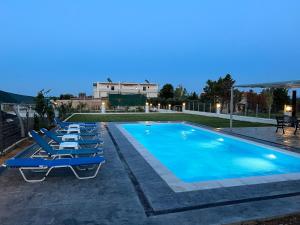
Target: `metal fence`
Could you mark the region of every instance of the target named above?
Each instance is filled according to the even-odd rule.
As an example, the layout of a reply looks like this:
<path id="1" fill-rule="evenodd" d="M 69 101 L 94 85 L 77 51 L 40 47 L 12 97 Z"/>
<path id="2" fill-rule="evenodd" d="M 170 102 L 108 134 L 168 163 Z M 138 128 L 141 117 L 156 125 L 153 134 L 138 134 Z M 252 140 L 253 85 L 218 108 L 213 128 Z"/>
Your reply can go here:
<path id="1" fill-rule="evenodd" d="M 22 138 L 21 131 L 20 122 L 16 115 L 3 112 L 0 112 L 0 154 L 2 154 L 5 149 Z M 33 129 L 33 118 L 22 118 L 23 123 L 25 132 L 25 135 L 27 135 L 29 130 Z"/>
<path id="2" fill-rule="evenodd" d="M 274 118 L 278 116 L 284 115 L 284 111 L 283 107 L 278 107 L 274 106 L 271 108 L 271 112 L 270 114 L 268 108 L 265 107 L 267 106 L 259 105 L 259 104 L 252 106 L 251 107 L 245 104 L 235 104 L 234 107 L 233 114 L 236 115 L 253 117 L 268 118 Z M 217 111 L 217 104 L 207 103 L 199 101 L 190 101 L 186 103 L 186 110 L 203 112 L 216 113 Z M 230 104 L 225 104 L 221 106 L 220 107 L 220 113 L 223 114 L 229 114 L 230 112 Z M 300 117 L 300 104 L 298 104 L 296 109 L 297 113 L 296 117 Z"/>
<path id="3" fill-rule="evenodd" d="M 186 103 L 186 110 L 196 111 L 205 112 L 215 113 L 216 111 L 216 106 L 210 103 L 206 103 L 198 101 L 190 101 Z"/>

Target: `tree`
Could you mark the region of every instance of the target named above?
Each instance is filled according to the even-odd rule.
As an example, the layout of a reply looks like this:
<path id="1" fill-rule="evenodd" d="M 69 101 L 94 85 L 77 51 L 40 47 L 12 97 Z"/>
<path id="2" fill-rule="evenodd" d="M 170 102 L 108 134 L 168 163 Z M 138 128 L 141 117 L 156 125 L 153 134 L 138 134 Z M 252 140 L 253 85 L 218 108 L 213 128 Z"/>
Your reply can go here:
<path id="1" fill-rule="evenodd" d="M 185 89 L 182 85 L 178 85 L 175 90 L 174 93 L 174 97 L 177 99 L 185 99 L 187 96 L 187 92 L 186 87 Z"/>
<path id="2" fill-rule="evenodd" d="M 220 77 L 217 81 L 209 80 L 206 83 L 206 85 L 203 90 L 204 92 L 202 96 L 202 97 L 215 104 L 220 101 L 222 108 L 225 104 L 230 102 L 230 96 L 231 88 L 234 84 L 236 82 L 232 78 L 230 74 L 226 74 L 224 78 Z"/>
<path id="3" fill-rule="evenodd" d="M 54 120 L 55 114 L 54 110 L 52 106 L 53 105 L 49 105 L 48 107 L 47 105 L 46 112 L 48 121 L 50 125 L 51 125 Z"/>
<path id="4" fill-rule="evenodd" d="M 220 86 L 221 100 L 222 105 L 224 105 L 225 102 L 228 103 L 230 102 L 231 88 L 234 85 L 235 81 L 236 80 L 233 80 L 230 74 L 228 74 L 222 79 L 221 77 L 218 82 Z"/>
<path id="5" fill-rule="evenodd" d="M 46 105 L 47 107 L 43 91 L 39 91 L 41 92 L 38 92 L 37 97 L 35 99 L 35 111 L 37 112 L 41 119 L 43 119 L 45 115 L 46 111 Z"/>
<path id="6" fill-rule="evenodd" d="M 58 108 L 59 116 L 62 120 L 63 119 L 66 117 L 67 112 L 67 108 L 65 104 L 61 104 Z"/>
<path id="7" fill-rule="evenodd" d="M 203 94 L 207 100 L 214 103 L 215 104 L 217 102 L 219 94 L 220 94 L 220 88 L 217 81 L 207 80 L 206 85 L 203 89 L 204 93 Z"/>
<path id="8" fill-rule="evenodd" d="M 252 90 L 249 90 L 251 91 L 245 93 L 247 100 L 247 105 L 248 109 L 251 109 L 249 110 L 255 111 L 256 109 L 256 107 L 258 103 L 258 94 Z"/>
<path id="9" fill-rule="evenodd" d="M 269 119 L 271 115 L 271 111 L 273 103 L 273 90 L 271 89 L 267 89 L 262 92 L 265 97 L 266 104 L 268 108 L 269 115 Z"/>
<path id="10" fill-rule="evenodd" d="M 192 92 L 188 97 L 189 100 L 198 100 L 198 96 L 196 92 Z"/>
<path id="11" fill-rule="evenodd" d="M 87 104 L 83 102 L 79 102 L 77 106 L 77 110 L 81 112 L 82 112 L 82 110 L 86 108 Z"/>
<path id="12" fill-rule="evenodd" d="M 284 105 L 289 103 L 290 101 L 290 99 L 288 95 L 288 89 L 284 88 L 274 88 L 273 91 L 273 100 L 274 98 L 273 105 L 273 109 L 277 110 L 275 111 L 277 112 L 284 109 Z"/>
<path id="13" fill-rule="evenodd" d="M 168 84 L 168 83 L 164 85 L 160 91 L 160 95 L 159 93 L 160 98 L 167 99 L 173 98 L 174 96 L 174 89 L 172 84 Z"/>

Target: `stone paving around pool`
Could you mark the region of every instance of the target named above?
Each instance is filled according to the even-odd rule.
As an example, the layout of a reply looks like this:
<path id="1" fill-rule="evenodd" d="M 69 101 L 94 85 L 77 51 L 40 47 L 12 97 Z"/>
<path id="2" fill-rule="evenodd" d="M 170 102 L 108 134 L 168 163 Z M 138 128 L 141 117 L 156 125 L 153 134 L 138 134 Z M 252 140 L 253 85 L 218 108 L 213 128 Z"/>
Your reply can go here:
<path id="1" fill-rule="evenodd" d="M 276 128 L 274 127 L 245 127 L 243 128 L 233 128 L 232 132 L 235 134 L 241 135 L 254 138 L 260 140 L 276 143 L 282 145 L 293 147 L 297 153 L 298 152 L 300 152 L 300 130 L 297 131 L 296 135 L 294 135 L 294 133 L 295 129 L 290 127 L 286 128 L 285 129 L 285 134 L 283 134 L 281 129 L 280 128 L 276 134 Z M 228 131 L 226 132 L 230 132 L 232 131 L 228 128 L 223 128 L 220 130 Z M 297 150 L 296 148 L 298 148 L 298 151 Z"/>
<path id="2" fill-rule="evenodd" d="M 108 124 L 109 134 L 106 130 L 104 134 L 105 144 L 105 153 L 106 163 L 95 179 L 87 180 L 78 180 L 67 170 L 55 170 L 44 182 L 33 184 L 25 182 L 17 170 L 9 169 L 1 169 L 0 176 L 0 225 L 9 225 L 62 224 L 66 225 L 93 224 L 143 225 L 168 224 L 172 225 L 203 224 L 226 224 L 265 218 L 300 212 L 300 181 L 279 182 L 270 184 L 254 185 L 249 185 L 242 188 L 236 187 L 179 193 L 175 193 L 168 186 L 116 128 L 114 123 Z"/>

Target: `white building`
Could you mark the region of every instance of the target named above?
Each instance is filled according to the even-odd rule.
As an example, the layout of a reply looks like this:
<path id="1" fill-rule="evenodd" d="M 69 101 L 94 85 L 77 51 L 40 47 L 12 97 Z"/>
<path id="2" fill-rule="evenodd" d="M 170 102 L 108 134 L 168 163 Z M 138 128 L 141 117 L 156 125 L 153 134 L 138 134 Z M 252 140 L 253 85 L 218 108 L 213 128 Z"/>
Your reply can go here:
<path id="1" fill-rule="evenodd" d="M 146 95 L 147 98 L 151 98 L 158 97 L 158 93 L 159 89 L 158 84 L 150 83 L 141 83 L 121 82 L 117 83 L 113 82 L 96 82 L 94 83 L 93 84 L 93 97 L 97 99 L 107 98 L 109 94 L 142 94 Z"/>

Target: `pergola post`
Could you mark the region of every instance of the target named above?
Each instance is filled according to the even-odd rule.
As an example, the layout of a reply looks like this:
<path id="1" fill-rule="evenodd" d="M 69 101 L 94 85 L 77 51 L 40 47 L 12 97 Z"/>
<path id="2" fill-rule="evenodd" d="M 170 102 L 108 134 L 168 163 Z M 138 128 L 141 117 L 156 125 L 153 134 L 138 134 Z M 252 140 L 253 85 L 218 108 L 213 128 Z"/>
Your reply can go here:
<path id="1" fill-rule="evenodd" d="M 233 121 L 233 99 L 234 91 L 233 93 L 234 88 L 232 85 L 231 89 L 230 100 L 230 129 L 232 129 Z"/>
<path id="2" fill-rule="evenodd" d="M 296 98 L 297 100 L 296 94 L 296 90 L 293 90 L 292 93 L 292 116 L 295 117 L 296 117 L 296 112 L 297 108 L 296 110 L 296 103 L 297 105 L 296 100 L 297 102 Z"/>

